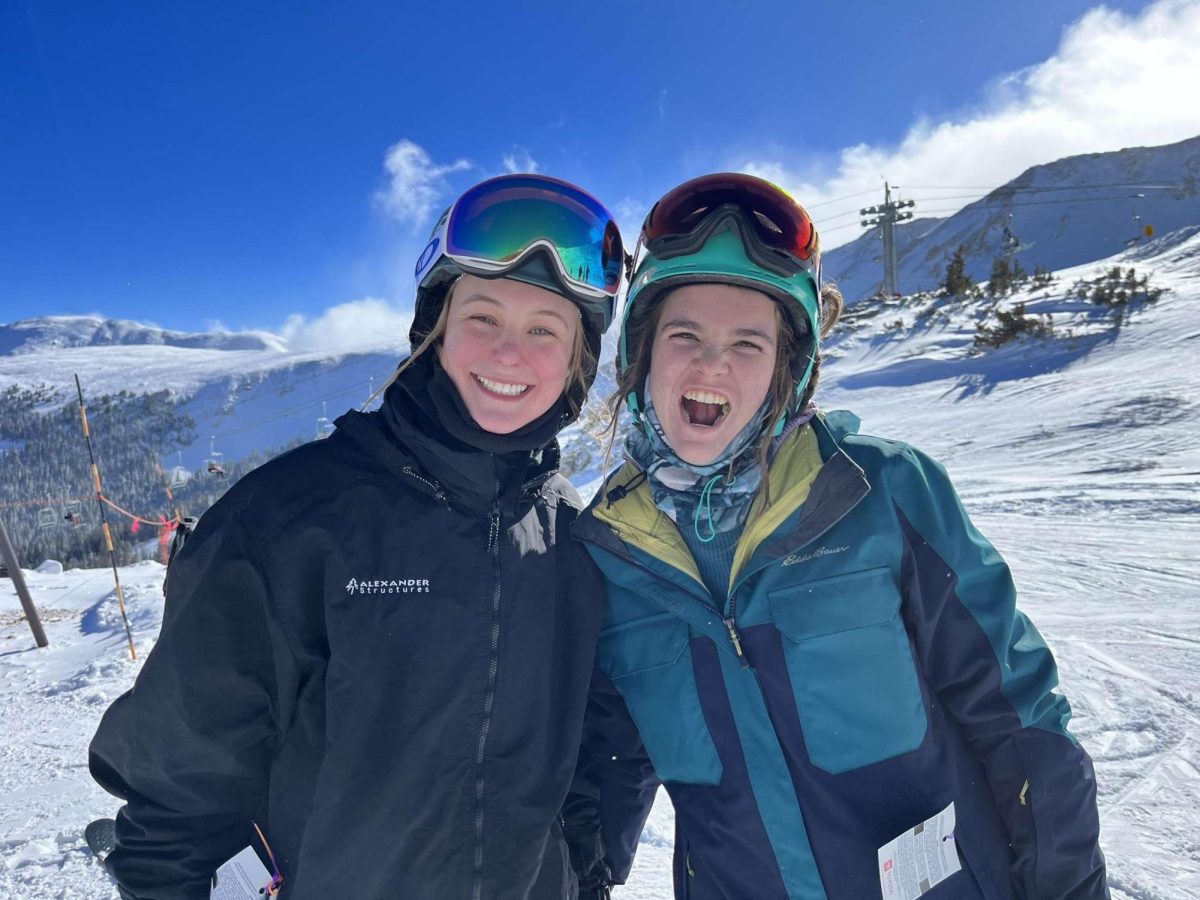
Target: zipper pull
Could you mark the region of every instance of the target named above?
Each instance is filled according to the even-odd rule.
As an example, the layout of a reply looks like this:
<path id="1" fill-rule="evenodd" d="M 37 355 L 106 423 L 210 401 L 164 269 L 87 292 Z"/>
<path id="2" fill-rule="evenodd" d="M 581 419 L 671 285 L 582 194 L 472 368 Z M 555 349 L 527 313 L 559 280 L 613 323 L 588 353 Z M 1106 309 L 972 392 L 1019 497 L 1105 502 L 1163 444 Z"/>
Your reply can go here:
<path id="1" fill-rule="evenodd" d="M 738 658 L 743 667 L 749 668 L 749 663 L 744 654 L 739 635 L 733 617 L 723 618 L 725 626 L 733 644 Z"/>

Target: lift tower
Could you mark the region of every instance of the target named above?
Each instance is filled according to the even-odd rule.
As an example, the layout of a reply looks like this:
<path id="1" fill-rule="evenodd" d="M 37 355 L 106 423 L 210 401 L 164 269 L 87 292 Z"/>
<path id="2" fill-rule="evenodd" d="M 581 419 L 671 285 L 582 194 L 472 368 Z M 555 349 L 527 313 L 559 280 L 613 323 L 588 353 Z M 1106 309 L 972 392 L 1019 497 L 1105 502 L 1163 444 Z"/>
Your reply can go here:
<path id="1" fill-rule="evenodd" d="M 874 216 L 874 218 L 860 220 L 864 227 L 882 225 L 884 276 L 881 292 L 887 295 L 898 295 L 897 271 L 898 263 L 894 229 L 895 223 L 913 218 L 913 212 L 900 212 L 901 209 L 915 206 L 914 200 L 892 201 L 889 186 L 885 181 L 885 199 L 882 205 L 860 209 L 860 216 Z"/>

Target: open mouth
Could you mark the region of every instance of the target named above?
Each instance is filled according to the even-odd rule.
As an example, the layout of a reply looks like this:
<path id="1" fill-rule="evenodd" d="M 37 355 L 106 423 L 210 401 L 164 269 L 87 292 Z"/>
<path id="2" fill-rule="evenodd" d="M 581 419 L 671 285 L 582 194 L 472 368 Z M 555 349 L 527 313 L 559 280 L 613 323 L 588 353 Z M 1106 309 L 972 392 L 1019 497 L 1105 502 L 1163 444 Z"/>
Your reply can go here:
<path id="1" fill-rule="evenodd" d="M 531 385 L 525 384 L 500 382 L 475 374 L 473 376 L 477 382 L 487 391 L 505 397 L 517 397 L 528 391 Z"/>
<path id="2" fill-rule="evenodd" d="M 713 427 L 730 412 L 731 407 L 727 398 L 717 393 L 709 391 L 689 390 L 683 394 L 680 403 L 684 416 L 690 424 L 708 427 Z"/>

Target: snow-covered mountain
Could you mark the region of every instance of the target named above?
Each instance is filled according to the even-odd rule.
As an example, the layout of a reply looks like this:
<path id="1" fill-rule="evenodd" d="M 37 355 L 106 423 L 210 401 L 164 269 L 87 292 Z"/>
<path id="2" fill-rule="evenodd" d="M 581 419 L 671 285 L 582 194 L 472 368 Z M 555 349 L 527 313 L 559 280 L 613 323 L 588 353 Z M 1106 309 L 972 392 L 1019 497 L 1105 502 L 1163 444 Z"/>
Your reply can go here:
<path id="1" fill-rule="evenodd" d="M 1174 144 L 1076 156 L 1033 167 L 947 218 L 922 217 L 896 225 L 899 287 L 904 294 L 933 289 L 943 280 L 948 261 L 957 247 L 966 246 L 967 273 L 978 282 L 988 279 L 994 258 L 1003 255 L 1006 225 L 1020 242 L 1013 259 L 1031 274 L 1038 266 L 1051 272 L 1114 255 L 1136 241 L 1144 241 L 1146 225 L 1157 237 L 1200 222 L 1200 136 Z M 824 259 L 826 276 L 836 281 L 850 303 L 875 294 L 882 283 L 882 244 L 878 225 L 854 241 L 828 252 Z M 934 196 L 917 203 L 914 213 L 941 205 Z M 929 190 L 904 191 L 900 197 L 928 196 Z"/>
<path id="2" fill-rule="evenodd" d="M 382 336 L 371 352 L 293 351 L 282 338 L 263 332 L 184 334 L 135 323 L 90 317 L 48 317 L 0 325 L 0 393 L 12 385 L 40 389 L 63 403 L 75 398 L 74 373 L 80 376 L 86 398 L 126 391 L 143 394 L 168 389 L 195 423 L 195 441 L 185 447 L 157 448 L 164 465 L 198 471 L 216 450 L 227 462 L 320 434 L 341 411 L 361 405 L 391 373 L 407 349 L 406 335 Z M 1159 237 L 1200 222 L 1200 141 L 1199 137 L 1171 145 L 1073 157 L 1035 167 L 947 219 L 920 219 L 897 226 L 901 288 L 907 293 L 932 289 L 942 280 L 949 255 L 960 245 L 967 246 L 967 271 L 978 281 L 985 281 L 1008 226 L 1021 242 L 1015 257 L 1030 274 L 1037 266 L 1054 271 L 1109 257 L 1124 250 L 1134 234 L 1133 208 Z M 826 255 L 826 270 L 852 301 L 873 293 L 881 280 L 878 233 L 870 233 Z M 575 471 L 595 474 L 603 459 L 583 425 L 565 434 L 564 447 Z M 611 367 L 603 366 L 592 398 L 599 401 L 611 388 Z M 614 357 L 616 329 L 605 338 L 606 360 Z M 825 377 L 837 378 L 836 362 Z"/>
<path id="3" fill-rule="evenodd" d="M 165 330 L 149 325 L 130 321 L 106 319 L 98 316 L 46 316 L 17 322 L 10 325 L 0 324 L 0 354 L 25 354 L 51 351 L 62 348 L 151 345 L 183 348 L 231 351 L 286 351 L 286 341 L 268 332 L 213 332 L 194 334 Z"/>
<path id="4" fill-rule="evenodd" d="M 230 462 L 256 451 L 278 448 L 299 437 L 315 437 L 329 421 L 349 408 L 359 406 L 388 377 L 407 348 L 406 335 L 395 336 L 390 348 L 364 353 L 295 352 L 280 337 L 264 332 L 184 334 L 131 323 L 88 317 L 44 317 L 0 326 L 0 393 L 12 386 L 38 391 L 49 409 L 75 398 L 74 375 L 79 374 L 86 401 L 123 391 L 140 394 L 166 390 L 195 422 L 196 441 L 184 447 L 156 448 L 165 463 L 198 470 L 214 448 Z"/>

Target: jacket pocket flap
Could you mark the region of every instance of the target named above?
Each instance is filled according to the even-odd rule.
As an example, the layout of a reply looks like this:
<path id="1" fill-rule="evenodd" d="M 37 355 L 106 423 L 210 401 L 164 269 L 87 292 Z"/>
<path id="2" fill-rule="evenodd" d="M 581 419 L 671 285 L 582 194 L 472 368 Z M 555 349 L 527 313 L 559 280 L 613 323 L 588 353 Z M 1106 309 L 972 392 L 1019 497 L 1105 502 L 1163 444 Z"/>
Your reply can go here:
<path id="1" fill-rule="evenodd" d="M 613 679 L 641 671 L 674 663 L 687 648 L 689 637 L 687 624 L 672 613 L 661 613 L 612 626 L 601 631 L 597 652 L 602 669 Z"/>
<path id="2" fill-rule="evenodd" d="M 901 597 L 888 566 L 883 566 L 866 570 L 832 576 L 770 592 L 770 599 L 773 618 L 779 630 L 794 641 L 802 641 L 818 637 L 888 623 L 898 615 Z"/>

